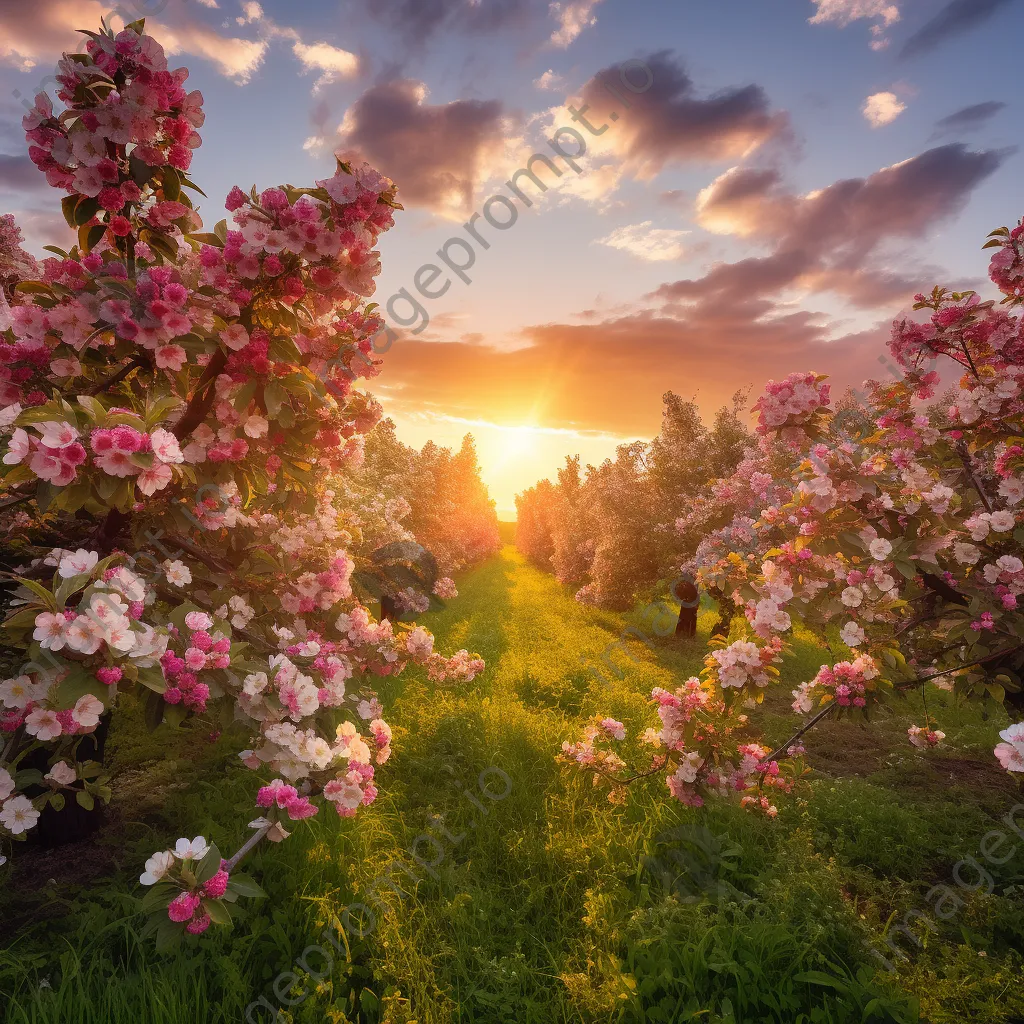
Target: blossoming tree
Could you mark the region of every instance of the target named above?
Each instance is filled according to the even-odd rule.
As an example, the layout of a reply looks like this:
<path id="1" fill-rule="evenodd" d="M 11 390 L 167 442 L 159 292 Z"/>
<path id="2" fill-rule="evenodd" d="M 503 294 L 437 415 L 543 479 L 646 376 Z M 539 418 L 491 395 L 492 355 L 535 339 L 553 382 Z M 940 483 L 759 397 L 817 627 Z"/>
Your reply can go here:
<path id="1" fill-rule="evenodd" d="M 681 564 L 691 558 L 704 533 L 695 516 L 688 531 L 680 528 L 679 508 L 709 501 L 708 482 L 733 470 L 751 439 L 738 414 L 740 394 L 735 395 L 731 406 L 721 407 L 710 427 L 703 422 L 696 404 L 667 391 L 663 398 L 664 407 L 660 432 L 650 443 L 635 442 L 617 447 L 615 457 L 581 471 L 578 457 L 568 458 L 555 483 L 542 481 L 517 496 L 517 545 L 530 561 L 553 572 L 560 582 L 576 587 L 579 602 L 625 610 L 660 580 L 678 575 Z"/>
<path id="2" fill-rule="evenodd" d="M 935 681 L 967 698 L 995 699 L 1015 718 L 1024 710 L 1024 530 L 1019 509 L 1024 498 L 1024 320 L 1012 311 L 1024 303 L 1024 222 L 992 233 L 990 276 L 1002 294 L 1001 303 L 938 288 L 915 299 L 915 309 L 929 312 L 923 322 L 902 317 L 894 323 L 890 348 L 903 373 L 894 383 L 869 382 L 860 408 L 833 409 L 823 376 L 802 372 L 772 383 L 757 404 L 761 450 L 713 490 L 731 499 L 735 516 L 700 553 L 702 582 L 731 597 L 746 614 L 745 636 L 713 642 L 703 673 L 672 693 L 658 689 L 652 696 L 662 724 L 645 738 L 657 749 L 646 774 L 664 770 L 673 796 L 695 806 L 712 794 L 743 793 L 743 800 L 774 815 L 769 788 L 788 790 L 803 772 L 801 737 L 823 717 L 864 714 L 894 693 Z M 795 711 L 814 716 L 775 752 L 749 741 L 745 709 L 779 678 L 778 662 L 794 617 L 823 630 L 833 623 L 851 655 L 821 669 L 793 691 Z M 613 745 L 623 737 L 620 724 L 605 718 L 563 751 L 563 758 L 594 770 L 613 784 L 613 796 L 629 778 Z M 1024 773 L 1024 722 L 1003 730 L 994 754 L 1007 771 Z M 929 408 L 945 368 L 959 377 L 949 407 Z M 932 746 L 944 737 L 927 721 L 909 728 L 909 740 L 917 746 Z M 779 473 L 779 452 L 789 452 L 790 472 Z"/>
<path id="3" fill-rule="evenodd" d="M 285 838 L 285 822 L 315 815 L 324 805 L 346 818 L 376 798 L 375 769 L 388 759 L 391 734 L 370 683 L 415 661 L 435 679 L 469 680 L 483 663 L 465 651 L 444 658 L 425 629 L 372 617 L 362 582 L 411 554 L 377 561 L 360 553 L 376 525 L 344 498 L 344 479 L 361 457 L 361 436 L 379 419 L 380 407 L 355 382 L 378 372 L 370 340 L 382 324 L 367 300 L 380 267 L 375 241 L 393 222 L 396 186 L 371 168 L 345 165 L 311 188 L 232 189 L 225 204 L 231 220 L 202 233 L 189 169 L 204 121 L 201 93 L 186 91 L 187 70 L 169 70 L 163 50 L 139 22 L 90 34 L 85 53 L 66 55 L 57 67 L 59 114 L 44 93 L 24 119 L 31 158 L 50 184 L 66 193 L 61 207 L 78 243 L 37 265 L 20 250 L 11 223 L 0 224 L 4 297 L 0 310 L 0 407 L 3 508 L 18 507 L 24 563 L 10 578 L 14 596 L 4 626 L 6 643 L 24 651 L 24 666 L 0 685 L 0 839 L 25 839 L 45 808 L 73 800 L 86 807 L 110 794 L 97 765 L 75 758 L 78 747 L 129 690 L 144 700 L 148 724 L 214 721 L 240 724 L 252 737 L 241 758 L 261 779 L 253 834 L 230 859 L 200 837 L 152 856 L 142 877 L 161 940 L 230 920 L 227 903 L 260 890 L 234 868 L 258 840 Z M 42 749 L 47 772 L 24 768 L 25 758 Z"/>

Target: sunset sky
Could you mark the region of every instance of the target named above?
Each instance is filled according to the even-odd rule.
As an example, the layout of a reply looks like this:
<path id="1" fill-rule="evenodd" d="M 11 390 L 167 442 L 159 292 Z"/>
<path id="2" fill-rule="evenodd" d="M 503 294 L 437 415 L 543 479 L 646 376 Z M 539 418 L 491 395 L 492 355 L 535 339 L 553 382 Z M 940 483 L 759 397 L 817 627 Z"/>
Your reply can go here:
<path id="1" fill-rule="evenodd" d="M 879 361 L 891 319 L 936 282 L 985 289 L 983 236 L 1023 215 L 1019 49 L 1024 30 L 1022 0 L 466 0 L 264 0 L 124 0 L 128 11 L 138 11 L 206 98 L 207 121 L 192 173 L 209 197 L 199 209 L 210 226 L 223 215 L 222 198 L 232 185 L 308 184 L 333 172 L 333 151 L 362 156 L 396 181 L 406 210 L 380 244 L 384 268 L 376 296 L 391 323 L 407 322 L 372 386 L 406 442 L 457 445 L 467 430 L 476 437 L 486 482 L 506 518 L 517 491 L 554 471 L 568 453 L 596 463 L 625 441 L 657 433 L 663 391 L 695 397 L 709 414 L 735 391 L 802 368 L 830 373 L 838 386 L 888 374 Z M 55 193 L 28 160 L 20 127 L 22 98 L 31 98 L 63 49 L 76 48 L 75 27 L 93 27 L 110 7 L 91 0 L 0 0 L 0 212 L 15 212 L 34 250 L 68 239 Z M 504 184 L 537 151 L 550 157 L 561 176 L 536 163 L 547 192 L 520 178 L 529 207 Z M 587 147 L 574 170 L 548 143 L 563 126 L 576 129 Z M 477 241 L 463 227 L 495 194 L 506 197 L 486 207 L 498 226 L 476 216 Z M 436 255 L 452 237 L 448 257 L 472 266 L 457 274 Z M 597 135 L 572 118 L 565 105 L 582 106 Z M 579 144 L 565 132 L 558 143 L 572 160 Z M 627 79 L 643 92 L 628 92 L 618 69 L 629 60 Z"/>

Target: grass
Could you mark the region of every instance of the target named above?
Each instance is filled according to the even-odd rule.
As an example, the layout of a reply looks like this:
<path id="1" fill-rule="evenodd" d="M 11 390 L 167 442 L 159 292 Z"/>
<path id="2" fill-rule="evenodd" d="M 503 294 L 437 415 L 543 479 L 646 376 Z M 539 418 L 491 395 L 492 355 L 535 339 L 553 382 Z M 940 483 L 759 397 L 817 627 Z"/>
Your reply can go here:
<path id="1" fill-rule="evenodd" d="M 315 818 L 283 844 L 257 853 L 250 866 L 271 894 L 227 935 L 206 938 L 189 952 L 160 957 L 138 938 L 134 877 L 147 853 L 189 830 L 228 844 L 247 819 L 252 778 L 233 767 L 222 784 L 202 783 L 204 765 L 230 759 L 231 737 L 207 743 L 188 733 L 162 737 L 159 754 L 131 716 L 112 733 L 111 758 L 134 781 L 81 878 L 69 877 L 66 854 L 53 861 L 58 880 L 33 899 L 21 894 L 18 876 L 0 905 L 5 922 L 31 920 L 0 954 L 0 984 L 10 1022 L 241 1021 L 254 1000 L 250 1020 L 312 1021 L 465 1024 L 700 1021 L 736 1024 L 915 1021 L 1008 1024 L 1024 1021 L 1024 994 L 1020 989 L 1024 856 L 991 868 L 993 894 L 967 893 L 952 881 L 955 864 L 980 850 L 983 837 L 1020 798 L 990 754 L 1001 719 L 954 706 L 947 693 L 929 689 L 929 709 L 949 737 L 947 752 L 918 753 L 906 743 L 906 725 L 924 718 L 918 695 L 873 724 L 827 723 L 806 741 L 817 772 L 809 794 L 771 823 L 724 804 L 692 811 L 670 801 L 660 779 L 638 783 L 623 806 L 613 806 L 581 776 L 556 765 L 557 748 L 598 711 L 620 718 L 634 735 L 653 722 L 645 694 L 698 672 L 714 611 L 702 610 L 698 640 L 615 643 L 630 625 L 649 638 L 656 618 L 650 605 L 624 617 L 578 605 L 568 592 L 509 548 L 459 581 L 461 597 L 428 621 L 442 650 L 466 646 L 483 654 L 489 669 L 468 688 L 439 690 L 415 674 L 398 680 L 387 697 L 397 753 L 381 773 L 381 798 L 351 822 Z M 922 948 L 901 937 L 908 960 L 897 959 L 882 938 L 911 911 L 932 911 L 925 896 L 942 884 L 962 901 L 934 933 L 914 917 Z M 752 714 L 768 741 L 783 741 L 795 726 L 786 686 Z M 799 631 L 784 676 L 794 683 L 812 675 L 826 655 L 811 636 Z M 892 973 L 880 967 L 879 950 L 893 962 Z"/>

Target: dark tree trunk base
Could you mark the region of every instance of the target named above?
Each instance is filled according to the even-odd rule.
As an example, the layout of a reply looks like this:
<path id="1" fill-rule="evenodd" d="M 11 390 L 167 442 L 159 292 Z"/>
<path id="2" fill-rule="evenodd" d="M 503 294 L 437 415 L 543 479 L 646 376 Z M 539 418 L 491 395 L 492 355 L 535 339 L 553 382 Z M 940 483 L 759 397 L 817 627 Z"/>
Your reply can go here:
<path id="1" fill-rule="evenodd" d="M 29 833 L 29 841 L 42 849 L 51 849 L 83 840 L 94 834 L 102 825 L 104 818 L 103 807 L 98 802 L 92 811 L 79 806 L 73 792 L 65 790 L 65 806 L 59 811 L 48 805 L 42 811 L 36 826 Z M 87 761 L 102 762 L 110 721 L 110 714 L 104 714 L 95 732 L 82 738 L 79 744 L 76 761 L 80 763 Z M 49 770 L 50 752 L 43 748 L 30 753 L 21 763 L 19 767 L 36 769 L 45 774 Z M 34 797 L 45 791 L 45 787 L 33 786 L 26 789 L 26 795 Z"/>
<path id="2" fill-rule="evenodd" d="M 676 582 L 672 592 L 681 605 L 675 632 L 675 637 L 692 638 L 696 636 L 697 616 L 700 598 L 699 591 L 695 583 L 685 577 Z"/>

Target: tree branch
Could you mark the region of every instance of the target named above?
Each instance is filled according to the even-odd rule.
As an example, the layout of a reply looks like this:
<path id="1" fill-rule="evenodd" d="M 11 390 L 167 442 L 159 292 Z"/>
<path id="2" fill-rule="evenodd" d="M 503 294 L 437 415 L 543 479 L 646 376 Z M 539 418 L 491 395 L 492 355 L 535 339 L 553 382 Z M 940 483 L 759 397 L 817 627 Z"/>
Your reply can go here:
<path id="1" fill-rule="evenodd" d="M 173 534 L 167 536 L 168 542 L 174 544 L 190 554 L 209 568 L 222 573 L 234 575 L 234 569 L 198 547 L 179 535 Z"/>
<path id="2" fill-rule="evenodd" d="M 900 691 L 908 690 L 924 684 L 932 680 L 970 668 L 979 666 L 1021 650 L 1023 645 L 1017 645 L 1014 647 L 1005 649 L 991 654 L 972 662 L 938 672 L 899 685 L 895 688 Z"/>
<path id="3" fill-rule="evenodd" d="M 179 441 L 186 437 L 203 422 L 213 403 L 216 391 L 215 384 L 216 378 L 227 363 L 227 357 L 224 349 L 219 349 L 214 355 L 200 379 L 183 415 L 171 431 Z"/>
<path id="4" fill-rule="evenodd" d="M 977 476 L 971 461 L 970 455 L 963 440 L 959 439 L 956 445 L 956 450 L 962 462 L 969 479 L 980 497 L 987 512 L 992 513 L 992 508 L 991 501 L 985 492 Z"/>
<path id="5" fill-rule="evenodd" d="M 898 685 L 896 689 L 902 692 L 924 684 L 937 678 L 983 664 L 1020 650 L 1024 645 L 1017 645 L 1016 647 L 1003 650 L 986 656 L 973 662 L 958 666 L 915 679 L 907 683 Z M 839 706 L 837 701 L 833 700 L 827 705 L 788 740 L 770 754 L 761 760 L 759 764 L 768 764 L 774 760 L 779 760 L 790 746 L 831 713 Z"/>
<path id="6" fill-rule="evenodd" d="M 24 502 L 32 499 L 35 495 L 35 487 L 32 485 L 28 485 L 30 489 L 16 497 L 10 498 L 0 502 L 0 511 L 16 506 Z"/>
<path id="7" fill-rule="evenodd" d="M 89 396 L 94 396 L 106 390 L 124 379 L 137 368 L 144 367 L 151 368 L 152 364 L 149 358 L 141 355 L 136 357 L 118 371 L 85 392 Z"/>
<path id="8" fill-rule="evenodd" d="M 778 760 L 792 745 L 821 721 L 834 712 L 841 705 L 834 699 L 828 704 L 790 738 L 774 751 L 761 760 L 758 764 L 769 764 L 773 761 Z"/>
<path id="9" fill-rule="evenodd" d="M 269 823 L 260 827 L 226 863 L 224 869 L 230 874 L 237 866 L 267 835 L 275 823 Z"/>

